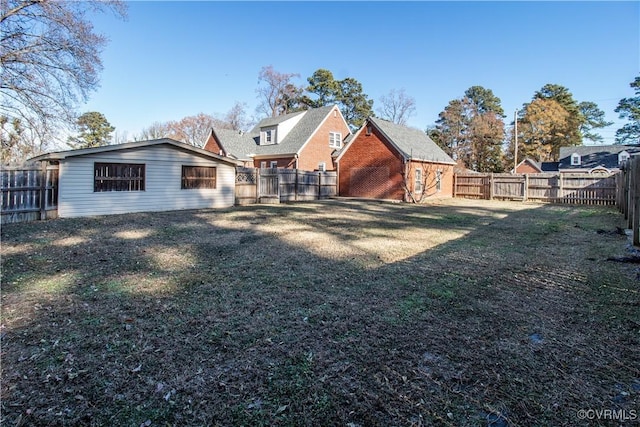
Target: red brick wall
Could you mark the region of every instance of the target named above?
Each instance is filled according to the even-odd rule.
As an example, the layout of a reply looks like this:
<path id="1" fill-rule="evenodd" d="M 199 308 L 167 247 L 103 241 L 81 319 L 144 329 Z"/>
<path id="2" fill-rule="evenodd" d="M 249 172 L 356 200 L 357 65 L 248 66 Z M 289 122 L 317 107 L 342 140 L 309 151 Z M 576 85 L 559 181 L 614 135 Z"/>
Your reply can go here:
<path id="1" fill-rule="evenodd" d="M 278 163 L 277 168 L 287 168 L 291 169 L 295 168 L 295 159 L 291 157 L 287 157 L 285 158 L 268 158 L 254 159 L 254 167 L 259 168 L 261 163 L 262 162 L 266 162 L 266 167 L 269 169 L 271 161 L 277 161 Z"/>
<path id="2" fill-rule="evenodd" d="M 331 154 L 336 149 L 329 146 L 329 132 L 341 132 L 343 141 L 349 135 L 350 131 L 348 127 L 342 118 L 336 107 L 329 115 L 324 122 L 314 134 L 299 154 L 298 167 L 299 169 L 312 171 L 317 170 L 320 162 L 326 163 L 326 170 L 335 170 L 335 166 Z"/>
<path id="3" fill-rule="evenodd" d="M 535 168 L 528 162 L 524 162 L 518 166 L 515 172 L 520 174 L 533 173 L 539 173 L 539 171 Z"/>
<path id="4" fill-rule="evenodd" d="M 349 148 L 339 160 L 339 195 L 344 196 L 404 200 L 405 193 L 402 185 L 403 179 L 402 175 L 404 167 L 400 156 L 384 139 L 374 126 L 370 135 L 366 135 L 365 129 L 351 143 Z"/>
<path id="5" fill-rule="evenodd" d="M 422 181 L 425 188 L 426 194 L 423 201 L 433 198 L 453 197 L 453 187 L 454 165 L 426 162 L 412 161 L 409 171 L 409 190 L 415 192 L 415 170 L 419 168 L 423 170 L 423 177 Z M 441 171 L 440 191 L 437 191 L 435 177 L 437 171 Z M 414 198 L 419 199 L 420 195 L 415 193 Z"/>
<path id="6" fill-rule="evenodd" d="M 208 151 L 212 152 L 219 155 L 222 149 L 218 142 L 213 136 L 211 133 L 205 144 L 203 148 Z"/>

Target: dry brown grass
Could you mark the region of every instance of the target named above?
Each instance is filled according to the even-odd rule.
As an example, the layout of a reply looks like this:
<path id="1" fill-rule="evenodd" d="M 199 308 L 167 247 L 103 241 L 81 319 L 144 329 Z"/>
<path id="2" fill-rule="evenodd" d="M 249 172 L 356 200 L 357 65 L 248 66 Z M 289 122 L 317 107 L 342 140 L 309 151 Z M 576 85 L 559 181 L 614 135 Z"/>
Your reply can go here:
<path id="1" fill-rule="evenodd" d="M 637 266 L 605 261 L 608 256 L 625 255 L 627 238 L 611 232 L 623 219 L 612 209 L 456 200 L 422 206 L 344 200 L 274 206 L 254 206 L 221 210 L 139 214 L 9 225 L 2 227 L 2 425 L 352 425 L 451 425 L 574 426 L 586 424 L 577 418 L 578 409 L 640 410 L 640 299 Z"/>

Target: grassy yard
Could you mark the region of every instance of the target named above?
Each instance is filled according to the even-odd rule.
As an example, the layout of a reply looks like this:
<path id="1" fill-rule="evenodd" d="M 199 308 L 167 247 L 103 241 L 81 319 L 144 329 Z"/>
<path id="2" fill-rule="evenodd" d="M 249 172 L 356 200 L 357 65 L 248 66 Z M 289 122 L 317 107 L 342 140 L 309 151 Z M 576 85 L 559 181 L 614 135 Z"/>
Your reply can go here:
<path id="1" fill-rule="evenodd" d="M 579 409 L 620 409 L 640 416 L 640 283 L 637 265 L 608 261 L 607 257 L 626 255 L 628 238 L 615 232 L 623 219 L 614 209 L 456 200 L 422 206 L 376 202 L 338 201 L 59 220 L 2 226 L 2 425 L 199 426 L 203 425 L 350 426 L 542 426 L 615 425 L 611 421 L 578 419 Z"/>

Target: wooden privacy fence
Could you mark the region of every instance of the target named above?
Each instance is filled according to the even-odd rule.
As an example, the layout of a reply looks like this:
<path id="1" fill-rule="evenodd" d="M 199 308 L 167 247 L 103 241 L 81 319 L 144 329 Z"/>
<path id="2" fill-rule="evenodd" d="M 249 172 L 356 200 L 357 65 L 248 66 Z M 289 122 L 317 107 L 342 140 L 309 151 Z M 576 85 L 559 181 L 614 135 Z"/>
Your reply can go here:
<path id="1" fill-rule="evenodd" d="M 2 200 L 1 224 L 53 218 L 57 217 L 58 189 L 58 165 L 42 168 L 37 166 L 25 167 L 2 167 L 0 175 L 0 188 Z"/>
<path id="2" fill-rule="evenodd" d="M 616 201 L 619 209 L 624 215 L 628 228 L 632 230 L 633 234 L 633 246 L 640 246 L 640 157 L 633 157 L 627 160 L 623 167 L 621 172 L 617 176 L 618 189 Z"/>
<path id="3" fill-rule="evenodd" d="M 255 203 L 273 203 L 295 201 L 314 200 L 337 196 L 337 174 L 333 171 L 324 172 L 314 171 L 306 171 L 295 169 L 268 169 L 238 167 L 236 173 L 236 187 L 235 192 L 237 205 L 243 205 Z"/>
<path id="4" fill-rule="evenodd" d="M 616 179 L 614 174 L 605 175 L 562 173 L 542 173 L 540 174 L 455 174 L 454 179 L 454 197 L 485 199 L 525 200 L 543 202 L 594 205 L 614 205 L 616 201 Z"/>

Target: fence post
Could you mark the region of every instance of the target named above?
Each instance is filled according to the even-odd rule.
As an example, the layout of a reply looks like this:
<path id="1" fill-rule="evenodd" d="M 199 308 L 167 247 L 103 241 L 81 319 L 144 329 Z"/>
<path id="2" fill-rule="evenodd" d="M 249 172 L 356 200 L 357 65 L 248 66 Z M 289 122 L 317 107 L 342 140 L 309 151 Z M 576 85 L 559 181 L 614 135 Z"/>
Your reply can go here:
<path id="1" fill-rule="evenodd" d="M 640 246 L 640 177 L 640 161 L 636 158 L 633 163 L 633 171 L 630 171 L 633 176 L 632 178 L 635 184 L 635 189 L 632 197 L 629 198 L 633 200 L 633 220 L 632 224 L 633 236 L 633 246 Z"/>
<path id="2" fill-rule="evenodd" d="M 296 168 L 295 170 L 294 189 L 294 200 L 297 201 L 298 201 L 298 192 L 299 174 L 299 169 Z"/>
<path id="3" fill-rule="evenodd" d="M 45 160 L 40 162 L 41 167 L 39 179 L 40 181 L 39 185 L 40 189 L 39 191 L 40 217 L 39 219 L 42 220 L 46 219 L 46 192 L 47 170 L 47 166 Z"/>
<path id="4" fill-rule="evenodd" d="M 560 202 L 561 203 L 564 197 L 563 182 L 563 180 L 562 173 L 559 173 L 558 176 L 559 187 L 558 188 L 558 202 Z"/>
<path id="5" fill-rule="evenodd" d="M 457 175 L 458 174 L 454 173 L 453 178 L 453 195 L 454 199 L 456 197 L 457 187 Z"/>
<path id="6" fill-rule="evenodd" d="M 523 201 L 527 201 L 528 197 L 529 179 L 528 174 L 525 173 L 524 176 L 524 188 Z"/>
<path id="7" fill-rule="evenodd" d="M 318 200 L 322 199 L 321 198 L 321 193 L 322 183 L 321 179 L 322 173 L 320 170 L 318 173 Z"/>
<path id="8" fill-rule="evenodd" d="M 492 173 L 490 173 L 489 178 L 489 200 L 493 200 L 494 194 L 494 174 Z"/>
<path id="9" fill-rule="evenodd" d="M 636 189 L 638 184 L 637 179 L 638 178 L 635 174 L 635 167 L 636 162 L 629 165 L 629 184 L 627 198 L 627 214 L 625 218 L 627 219 L 627 228 L 633 229 L 635 201 Z"/>

